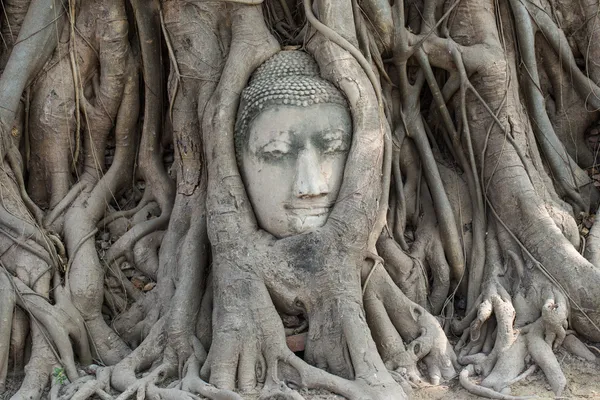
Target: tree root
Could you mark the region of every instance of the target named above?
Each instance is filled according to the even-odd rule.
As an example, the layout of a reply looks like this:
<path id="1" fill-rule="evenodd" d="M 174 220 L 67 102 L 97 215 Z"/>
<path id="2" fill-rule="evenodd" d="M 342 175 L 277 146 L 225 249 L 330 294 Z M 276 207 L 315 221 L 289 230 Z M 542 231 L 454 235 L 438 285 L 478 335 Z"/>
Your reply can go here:
<path id="1" fill-rule="evenodd" d="M 573 334 L 567 334 L 562 344 L 565 349 L 571 353 L 579 357 L 591 362 L 595 362 L 597 358 L 584 343 L 583 343 Z"/>
<path id="2" fill-rule="evenodd" d="M 130 262 L 134 262 L 133 250 L 136 243 L 144 237 L 154 232 L 167 228 L 170 220 L 170 211 L 162 212 L 161 210 L 161 215 L 157 218 L 146 221 L 135 225 L 124 235 L 113 244 L 105 256 L 105 262 L 112 263 L 121 256 L 124 256 L 128 258 Z"/>
<path id="3" fill-rule="evenodd" d="M 127 210 L 114 211 L 105 217 L 100 220 L 97 225 L 98 229 L 103 229 L 110 224 L 118 219 L 123 218 L 128 219 L 132 217 L 149 204 L 152 200 L 149 191 L 144 191 L 142 198 L 135 207 Z"/>
<path id="4" fill-rule="evenodd" d="M 523 375 L 533 371 L 528 371 L 520 375 L 525 366 L 525 359 L 529 354 L 537 366 L 542 369 L 556 395 L 560 396 L 566 385 L 566 380 L 553 351 L 564 342 L 567 323 L 567 304 L 564 297 L 551 289 L 540 290 L 546 300 L 541 307 L 541 316 L 534 322 L 522 328 L 518 331 L 513 329 L 515 310 L 505 290 L 497 283 L 487 287 L 482 294 L 476 315 L 472 310 L 459 325 L 465 326 L 466 322 L 471 321 L 464 334 L 469 334 L 472 342 L 461 348 L 458 359 L 460 363 L 469 367 L 461 372 L 461 383 L 466 389 L 475 394 L 492 398 L 505 398 L 501 391 L 523 378 Z M 474 371 L 484 376 L 481 386 L 474 385 L 468 381 L 468 375 Z M 492 312 L 498 327 L 490 325 Z M 495 335 L 493 347 L 490 343 Z"/>
<path id="5" fill-rule="evenodd" d="M 500 393 L 488 388 L 476 385 L 469 381 L 468 377 L 469 375 L 469 368 L 464 368 L 459 375 L 459 379 L 461 384 L 466 390 L 475 395 L 487 398 L 501 400 L 525 400 L 537 397 L 535 396 L 513 396 L 505 394 Z"/>
<path id="6" fill-rule="evenodd" d="M 143 237 L 133 246 L 133 254 L 136 268 L 154 281 L 157 281 L 157 274 L 159 267 L 159 261 L 158 250 L 160 247 L 166 232 L 164 231 L 156 231 Z"/>
<path id="7" fill-rule="evenodd" d="M 29 361 L 25 367 L 25 377 L 18 391 L 11 398 L 11 400 L 35 400 L 40 399 L 49 381 L 51 374 L 53 368 L 60 365 L 58 361 L 55 357 L 50 344 L 42 331 L 42 329 L 37 323 L 32 323 L 31 328 L 32 347 Z"/>
<path id="8" fill-rule="evenodd" d="M 544 339 L 545 325 L 543 318 L 531 325 L 526 336 L 528 349 L 530 354 L 535 362 L 543 371 L 552 389 L 556 396 L 560 396 L 566 386 L 566 379 L 556 357 L 553 353 L 552 348 L 552 341 L 547 342 L 549 336 L 555 335 L 553 332 L 546 332 L 546 339 Z"/>
<path id="9" fill-rule="evenodd" d="M 156 363 L 163 355 L 169 352 L 164 350 L 167 343 L 164 319 L 160 319 L 152 328 L 149 334 L 142 344 L 112 369 L 111 380 L 112 386 L 122 392 L 116 400 L 124 400 L 137 393 L 137 397 L 145 395 L 151 399 L 157 398 L 164 399 L 187 400 L 198 399 L 191 393 L 197 393 L 212 400 L 241 400 L 240 396 L 228 390 L 218 389 L 206 383 L 199 378 L 200 362 L 193 354 L 186 364 L 184 370 L 187 368 L 184 379 L 177 385 L 182 389 L 170 388 L 158 388 L 156 384 L 177 372 L 176 366 L 170 361 L 164 358 L 159 364 L 146 375 L 141 378 L 136 378 L 136 372 L 141 371 Z"/>
<path id="10" fill-rule="evenodd" d="M 0 78 L 0 103 L 2 107 L 0 111 L 0 130 L 2 134 L 0 138 L 0 160 L 4 160 L 6 153 L 12 145 L 8 131 L 12 125 L 19 102 L 24 89 L 39 71 L 55 49 L 66 19 L 63 12 L 57 16 L 57 8 L 63 9 L 50 0 L 36 2 L 34 7 L 30 8 L 20 30 L 19 35 L 11 52 L 11 56 L 8 61 Z M 61 7 L 66 1 L 60 1 Z"/>
<path id="11" fill-rule="evenodd" d="M 219 389 L 207 383 L 200 378 L 200 360 L 193 354 L 188 361 L 186 366 L 187 368 L 187 372 L 181 383 L 182 390 L 193 393 L 197 393 L 212 400 L 244 400 L 241 396 L 234 392 L 223 389 Z"/>
<path id="12" fill-rule="evenodd" d="M 478 309 L 476 318 L 472 313 L 469 317 L 473 318 L 469 330 L 471 343 L 460 351 L 458 358 L 459 362 L 464 365 L 473 363 L 475 366 L 475 371 L 479 372 L 486 376 L 490 373 L 495 364 L 498 357 L 510 348 L 516 340 L 517 335 L 513 328 L 513 324 L 515 312 L 508 294 L 501 286 L 491 285 L 483 296 L 483 300 L 478 306 L 473 308 Z M 480 352 L 486 340 L 486 334 L 482 334 L 482 330 L 488 327 L 486 323 L 492 314 L 494 312 L 498 326 L 494 346 L 491 353 L 484 356 Z"/>
<path id="13" fill-rule="evenodd" d="M 449 344 L 443 331 L 437 320 L 423 308 L 412 302 L 405 296 L 391 280 L 391 279 L 380 267 L 378 271 L 374 271 L 369 284 L 365 292 L 365 307 L 372 313 L 376 310 L 381 316 L 384 309 L 389 319 L 404 341 L 408 343 L 407 350 L 408 354 L 404 353 L 397 336 L 393 332 L 388 322 L 385 328 L 385 317 L 377 318 L 369 317 L 371 328 L 374 332 L 374 336 L 379 338 L 378 342 L 379 348 L 396 350 L 391 352 L 385 352 L 388 364 L 396 367 L 415 368 L 411 365 L 417 360 L 423 359 L 428 371 L 432 385 L 437 385 L 442 379 L 450 379 L 455 376 L 456 357 L 454 352 Z M 417 380 L 415 374 L 410 374 Z"/>
<path id="14" fill-rule="evenodd" d="M 16 296 L 10 281 L 10 277 L 5 269 L 3 267 L 0 273 L 0 393 L 4 393 L 5 381 L 8 371 L 8 362 L 11 333 L 11 327 L 13 319 L 13 312 L 16 301 Z"/>
<path id="15" fill-rule="evenodd" d="M 241 400 L 232 389 L 253 390 L 264 381 L 261 399 L 302 399 L 296 388 L 325 388 L 355 400 L 404 399 L 404 392 L 393 379 L 422 383 L 417 363 L 422 360 L 433 385 L 456 375 L 457 357 L 433 313 L 453 317 L 454 306 L 447 297 L 462 279 L 461 294 L 467 294 L 467 316 L 451 325 L 462 337 L 456 348 L 459 361 L 467 365 L 458 378 L 466 389 L 481 396 L 512 400 L 507 388 L 540 366 L 558 395 L 567 383 L 553 352 L 560 345 L 589 360 L 597 359 L 575 336 L 567 334 L 568 320 L 581 335 L 596 336 L 598 272 L 569 246 L 580 237 L 567 230 L 575 225 L 567 211 L 552 215 L 553 201 L 562 206 L 554 184 L 582 210 L 590 204 L 569 175 L 570 161 L 557 136 L 530 138 L 530 119 L 552 134 L 553 127 L 540 98 L 545 83 L 537 75 L 532 29 L 525 35 L 533 17 L 568 71 L 573 71 L 578 93 L 599 91 L 578 68 L 565 36 L 550 15 L 526 5 L 518 5 L 529 25 L 517 26 L 518 41 L 503 32 L 479 32 L 479 24 L 491 27 L 513 17 L 508 4 L 491 0 L 421 1 L 422 9 L 405 1 L 363 0 L 360 11 L 357 1 L 297 0 L 298 15 L 287 0 L 274 7 L 251 6 L 261 0 L 225 5 L 165 3 L 164 33 L 176 84 L 168 111 L 173 125 L 177 186 L 173 184 L 163 164 L 162 147 L 169 142 L 169 123 L 163 124 L 164 79 L 159 18 L 160 0 L 131 0 L 133 13 L 127 13 L 121 0 L 70 3 L 70 60 L 56 56 L 59 67 L 68 66 L 65 77 L 52 65 L 34 86 L 36 102 L 55 90 L 60 92 L 51 107 L 68 108 L 66 117 L 34 105 L 33 119 L 49 116 L 44 142 L 33 145 L 41 155 L 54 133 L 61 133 L 58 158 L 43 160 L 29 176 L 31 193 L 26 193 L 19 159 L 8 158 L 6 165 L 15 172 L 14 196 L 20 208 L 16 214 L 10 199 L 0 207 L 5 268 L 0 273 L 0 392 L 6 375 L 9 347 L 15 351 L 15 365 L 22 363 L 30 331 L 32 350 L 23 385 L 13 399 L 39 399 L 54 367 L 63 367 L 73 384 L 52 387 L 52 399 L 113 398 L 107 393 L 112 386 L 125 398 L 196 400 L 198 395 L 219 400 Z M 343 91 L 352 111 L 354 134 L 340 195 L 325 226 L 305 234 L 278 240 L 259 229 L 240 176 L 231 139 L 240 93 L 254 69 L 281 48 L 263 21 L 275 21 L 283 12 L 290 28 L 304 21 L 305 49 L 315 56 L 323 76 Z M 7 153 L 5 142 L 19 140 L 8 132 L 21 92 L 54 46 L 54 26 L 59 28 L 66 18 L 41 8 L 48 0 L 36 0 L 14 51 L 27 65 L 16 65 L 13 57 L 0 78 L 0 111 L 0 159 Z M 468 185 L 456 191 L 471 201 L 468 219 L 464 221 L 439 167 L 443 156 L 455 157 Z M 118 268 L 111 272 L 127 297 L 109 292 L 115 281 L 106 271 L 125 257 L 158 283 L 150 294 L 137 291 Z M 280 315 L 302 316 L 308 327 L 305 363 L 286 347 Z M 147 184 L 142 200 L 132 209 L 104 215 L 134 175 L 136 150 L 140 150 L 138 176 Z M 144 85 L 144 116 L 141 142 L 135 139 L 140 94 L 126 24 L 131 14 L 136 21 Z M 101 260 L 94 242 L 95 227 L 133 215 L 133 228 L 121 235 Z M 515 71 L 516 43 L 533 73 L 525 90 L 537 90 L 531 115 L 523 114 Z M 88 32 L 75 32 L 74 14 L 92 3 L 113 11 L 108 19 L 80 14 L 102 25 L 87 44 Z M 73 111 L 79 128 L 80 111 L 85 114 L 87 135 L 74 134 L 84 149 L 75 172 L 68 169 Z M 104 362 L 117 364 L 80 378 L 75 362 L 91 363 L 90 336 Z M 497 234 L 487 226 L 485 204 L 512 236 L 506 248 L 493 248 Z M 66 252 L 58 236 L 39 229 L 41 211 L 28 197 L 57 206 L 46 215 L 46 229 L 64 232 Z M 101 155 L 114 128 L 117 153 L 106 175 Z M 72 47 L 81 40 L 91 55 L 98 43 L 100 52 L 90 58 L 78 53 L 90 74 L 81 72 Z M 557 182 L 545 178 L 542 162 L 535 160 L 538 145 L 544 149 Z M 380 234 L 389 200 L 392 230 L 381 237 L 377 255 L 371 245 Z M 179 18 L 183 10 L 197 10 L 201 28 L 186 30 L 192 19 Z M 112 331 L 101 314 L 112 300 L 113 325 L 121 334 Z M 392 65 L 382 65 L 379 44 L 394 56 Z M 155 201 L 158 205 L 157 219 L 140 218 Z M 390 128 L 394 123 L 401 148 L 392 150 Z M 63 286 L 59 272 L 66 255 L 70 258 Z M 415 145 L 409 168 L 401 151 Z M 481 386 L 468 381 L 473 372 L 483 375 Z M 179 378 L 167 388 L 158 387 L 167 376 Z M 470 278 L 463 280 L 465 258 L 470 259 Z M 168 39 L 170 26 L 179 29 L 173 43 Z M 366 254 L 376 262 L 361 269 Z M 392 170 L 396 192 L 388 195 Z M 452 11 L 460 23 L 444 22 Z M 528 356 L 536 362 L 524 373 Z M 421 20 L 403 14 L 423 12 Z M 528 251 L 548 265 L 547 271 Z M 532 257 L 523 263 L 519 251 Z M 189 60 L 197 52 L 206 58 Z M 76 171 L 79 182 L 71 186 Z"/>
<path id="16" fill-rule="evenodd" d="M 44 326 L 53 342 L 56 346 L 67 375 L 71 380 L 75 380 L 78 376 L 72 344 L 68 338 L 72 338 L 81 362 L 85 364 L 91 363 L 91 354 L 88 342 L 87 332 L 83 324 L 83 320 L 64 294 L 60 293 L 61 289 L 56 287 L 57 302 L 55 306 L 50 305 L 47 300 L 33 291 L 18 279 L 13 277 L 14 286 L 19 292 L 17 299 L 17 304 L 28 312 Z"/>
<path id="17" fill-rule="evenodd" d="M 16 308 L 13 318 L 12 325 L 12 330 L 10 335 L 11 341 L 10 343 L 12 363 L 12 367 L 14 371 L 18 372 L 22 371 L 25 364 L 26 348 L 28 335 L 30 331 L 30 322 L 27 314 L 21 308 Z"/>

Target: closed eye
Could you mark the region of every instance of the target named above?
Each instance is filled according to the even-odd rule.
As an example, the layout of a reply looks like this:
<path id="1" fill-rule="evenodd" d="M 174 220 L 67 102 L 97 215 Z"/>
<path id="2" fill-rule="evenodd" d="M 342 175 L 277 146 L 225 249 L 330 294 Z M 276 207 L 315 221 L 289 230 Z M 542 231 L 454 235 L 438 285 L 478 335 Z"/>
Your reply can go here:
<path id="1" fill-rule="evenodd" d="M 346 152 L 349 150 L 350 140 L 350 134 L 344 130 L 338 129 L 334 129 L 327 132 L 322 133 L 320 146 L 323 150 L 325 154 L 333 154 L 342 152 Z"/>
<path id="2" fill-rule="evenodd" d="M 324 143 L 324 153 L 327 154 L 333 154 L 348 151 L 349 147 L 347 141 L 340 139 L 332 139 L 334 140 L 329 140 Z"/>
<path id="3" fill-rule="evenodd" d="M 291 149 L 291 145 L 288 141 L 274 140 L 261 147 L 258 151 L 258 155 L 262 158 L 274 160 L 283 158 L 290 153 Z"/>

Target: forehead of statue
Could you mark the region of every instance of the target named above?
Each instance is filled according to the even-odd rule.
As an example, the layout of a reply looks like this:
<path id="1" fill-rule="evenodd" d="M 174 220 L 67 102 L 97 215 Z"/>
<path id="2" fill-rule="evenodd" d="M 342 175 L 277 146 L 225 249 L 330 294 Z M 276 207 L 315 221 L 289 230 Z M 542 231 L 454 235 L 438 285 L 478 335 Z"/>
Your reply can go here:
<path id="1" fill-rule="evenodd" d="M 352 129 L 350 112 L 341 105 L 324 103 L 304 107 L 284 105 L 272 106 L 266 109 L 256 116 L 249 126 L 248 143 L 248 149 L 254 151 L 273 141 L 296 142 L 324 140 L 351 139 Z"/>

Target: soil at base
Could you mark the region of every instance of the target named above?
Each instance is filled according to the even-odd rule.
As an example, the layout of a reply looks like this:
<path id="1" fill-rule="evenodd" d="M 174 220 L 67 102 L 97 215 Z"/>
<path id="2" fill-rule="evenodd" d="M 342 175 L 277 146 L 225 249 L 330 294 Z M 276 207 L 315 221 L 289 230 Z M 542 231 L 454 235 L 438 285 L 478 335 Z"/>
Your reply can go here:
<path id="1" fill-rule="evenodd" d="M 567 380 L 567 388 L 560 399 L 600 399 L 600 359 L 595 363 L 585 361 L 568 353 L 561 348 L 557 354 Z M 459 399 L 464 400 L 481 399 L 481 397 L 473 395 L 460 386 L 457 378 L 440 386 L 431 386 L 415 389 L 409 397 L 412 400 L 454 400 Z M 520 396 L 533 396 L 537 399 L 556 399 L 542 371 L 538 370 L 526 379 L 512 386 L 512 394 Z M 343 400 L 343 397 L 320 391 L 311 390 L 300 392 L 306 400 Z M 0 400 L 8 400 L 18 390 L 23 376 L 11 376 L 7 381 L 7 391 L 0 395 Z M 247 400 L 258 400 L 259 394 L 242 396 Z M 49 399 L 49 394 L 47 390 L 42 397 L 43 400 Z"/>
<path id="2" fill-rule="evenodd" d="M 567 387 L 560 399 L 600 399 L 600 359 L 594 363 L 586 361 L 572 355 L 561 348 L 556 354 L 567 381 Z M 456 378 L 446 385 L 426 387 L 414 390 L 411 396 L 411 400 L 463 400 L 482 399 L 482 397 L 470 394 L 460 384 Z M 533 396 L 537 399 L 556 399 L 542 371 L 538 368 L 533 374 L 511 387 L 511 394 L 517 396 Z"/>

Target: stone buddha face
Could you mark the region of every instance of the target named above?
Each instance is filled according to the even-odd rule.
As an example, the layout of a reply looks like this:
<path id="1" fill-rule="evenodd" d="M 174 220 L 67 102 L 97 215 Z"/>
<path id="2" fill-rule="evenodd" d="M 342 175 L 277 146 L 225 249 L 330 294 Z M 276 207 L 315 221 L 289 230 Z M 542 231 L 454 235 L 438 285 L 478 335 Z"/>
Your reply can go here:
<path id="1" fill-rule="evenodd" d="M 309 54 L 299 51 L 281 51 L 263 64 L 254 73 L 249 84 L 243 91 L 236 125 L 236 154 L 245 187 L 260 227 L 278 238 L 286 237 L 302 233 L 324 225 L 335 202 L 342 182 L 346 159 L 351 143 L 352 126 L 350 113 L 345 98 L 334 85 L 320 77 L 319 67 Z"/>
<path id="2" fill-rule="evenodd" d="M 259 113 L 250 124 L 246 145 L 241 147 L 240 161 L 241 173 L 252 205 L 261 228 L 280 238 L 302 233 L 323 226 L 337 197 L 343 178 L 343 174 L 348 151 L 351 143 L 351 120 L 349 111 L 342 105 L 325 103 L 303 107 L 284 105 L 272 106 Z"/>

